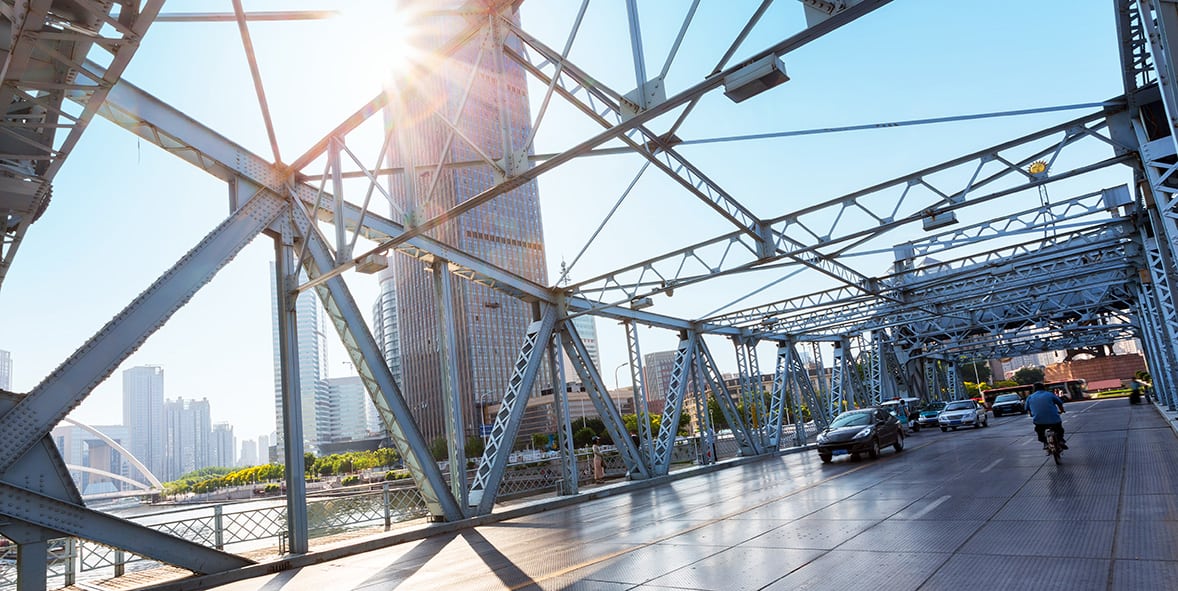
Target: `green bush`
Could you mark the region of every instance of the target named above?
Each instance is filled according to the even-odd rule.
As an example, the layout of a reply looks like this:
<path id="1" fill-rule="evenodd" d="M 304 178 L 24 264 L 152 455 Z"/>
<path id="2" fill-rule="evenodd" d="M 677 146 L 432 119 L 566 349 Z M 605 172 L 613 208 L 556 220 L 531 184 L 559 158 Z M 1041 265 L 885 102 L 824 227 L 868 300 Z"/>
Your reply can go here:
<path id="1" fill-rule="evenodd" d="M 341 486 L 349 486 L 356 485 L 360 483 L 360 477 L 357 475 L 351 475 L 344 477 L 341 481 Z"/>

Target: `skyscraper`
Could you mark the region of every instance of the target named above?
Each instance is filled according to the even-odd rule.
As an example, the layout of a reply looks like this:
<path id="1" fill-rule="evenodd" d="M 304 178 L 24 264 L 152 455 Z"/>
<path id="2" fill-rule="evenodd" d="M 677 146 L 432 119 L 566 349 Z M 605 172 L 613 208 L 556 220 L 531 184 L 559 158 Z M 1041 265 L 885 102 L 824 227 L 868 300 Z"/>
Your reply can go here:
<path id="1" fill-rule="evenodd" d="M 228 423 L 222 422 L 213 425 L 210 439 L 209 466 L 226 467 L 231 467 L 235 465 L 235 439 L 232 426 Z"/>
<path id="2" fill-rule="evenodd" d="M 362 439 L 369 435 L 368 417 L 375 412 L 375 408 L 369 409 L 372 405 L 359 375 L 336 378 L 328 378 L 326 382 L 329 389 L 331 426 L 329 441 L 338 441 Z"/>
<path id="3" fill-rule="evenodd" d="M 501 55 L 483 56 L 478 43 L 468 43 L 444 63 L 431 65 L 431 76 L 399 82 L 400 101 L 389 110 L 396 119 L 398 147 L 391 159 L 415 173 L 393 183 L 393 202 L 408 220 L 428 220 L 496 184 L 498 172 L 485 165 L 432 169 L 435 163 L 481 161 L 481 153 L 520 166 L 529 166 L 524 144 L 531 130 L 525 74 L 520 66 Z M 477 401 L 497 402 L 502 397 L 532 315 L 529 305 L 480 285 L 454 278 L 451 304 L 457 341 L 454 363 L 463 413 L 463 425 L 470 436 L 478 432 Z M 404 395 L 426 439 L 445 436 L 441 359 L 433 273 L 420 261 L 399 255 L 394 257 Z M 548 284 L 537 184 L 531 181 L 431 231 L 431 236 L 531 281 Z M 460 31 L 462 16 L 440 16 L 430 24 L 440 31 Z M 464 139 L 457 139 L 435 114 L 455 123 Z M 434 39 L 438 47 L 449 39 Z M 477 64 L 478 75 L 470 76 Z"/>
<path id="4" fill-rule="evenodd" d="M 573 318 L 573 324 L 585 347 L 594 366 L 600 369 L 601 367 L 596 328 L 595 319 L 592 315 L 585 314 Z M 564 373 L 566 382 L 578 382 L 580 378 L 573 366 L 572 361 L 568 356 L 564 356 Z"/>
<path id="5" fill-rule="evenodd" d="M 402 369 L 400 331 L 397 317 L 398 311 L 396 285 L 394 269 L 391 267 L 378 274 L 380 294 L 372 309 L 373 327 L 373 335 L 387 365 L 397 384 L 402 385 Z M 373 405 L 369 402 L 371 413 L 367 418 L 368 430 L 375 433 L 383 433 L 387 432 L 382 420 Z"/>
<path id="6" fill-rule="evenodd" d="M 241 443 L 240 455 L 237 462 L 237 466 L 247 467 L 257 465 L 265 462 L 259 462 L 258 447 L 256 440 L 245 439 Z"/>
<path id="7" fill-rule="evenodd" d="M 164 465 L 164 373 L 161 366 L 138 366 L 123 371 L 123 425 L 129 429 L 130 444 L 129 451 L 146 466 L 156 477 L 162 477 Z"/>
<path id="8" fill-rule="evenodd" d="M 12 360 L 11 353 L 0 349 L 0 389 L 8 391 L 12 390 Z"/>
<path id="9" fill-rule="evenodd" d="M 211 465 L 211 450 L 210 439 L 212 430 L 210 405 L 206 398 L 199 401 L 179 399 L 165 401 L 164 412 L 166 427 L 164 438 L 165 466 L 161 480 L 173 480 L 189 472 Z"/>
<path id="10" fill-rule="evenodd" d="M 648 404 L 664 400 L 671 381 L 671 376 L 673 372 L 676 351 L 660 351 L 644 355 L 644 374 L 643 378 L 646 396 Z"/>
<path id="11" fill-rule="evenodd" d="M 312 447 L 310 451 L 329 435 L 330 427 L 328 386 L 325 381 L 327 364 L 326 314 L 312 289 L 300 294 L 296 303 L 297 324 L 295 334 L 298 344 L 298 360 L 304 442 Z M 280 365 L 280 350 L 278 336 L 278 304 L 275 290 L 276 282 L 276 267 L 271 263 L 270 272 L 271 276 L 272 326 L 276 420 L 277 437 L 276 442 L 279 462 L 283 456 L 284 433 Z"/>

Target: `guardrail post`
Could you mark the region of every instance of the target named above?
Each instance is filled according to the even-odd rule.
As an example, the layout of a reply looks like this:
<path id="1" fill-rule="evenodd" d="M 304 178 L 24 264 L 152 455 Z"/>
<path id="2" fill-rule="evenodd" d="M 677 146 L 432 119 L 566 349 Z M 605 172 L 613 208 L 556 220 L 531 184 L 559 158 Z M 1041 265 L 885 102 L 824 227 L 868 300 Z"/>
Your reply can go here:
<path id="1" fill-rule="evenodd" d="M 388 531 L 391 527 L 391 503 L 389 482 L 385 481 L 382 486 L 384 525 L 385 531 Z"/>
<path id="2" fill-rule="evenodd" d="M 71 537 L 66 539 L 66 545 L 64 558 L 66 562 L 64 576 L 64 585 L 67 586 L 73 585 L 76 581 L 75 554 L 76 556 L 78 545 L 78 539 Z"/>
<path id="3" fill-rule="evenodd" d="M 125 573 L 125 569 L 126 559 L 124 550 L 120 549 L 115 549 L 114 556 L 114 567 L 115 577 L 122 577 Z"/>
<path id="4" fill-rule="evenodd" d="M 216 505 L 214 508 L 214 526 L 215 548 L 219 550 L 224 550 L 223 509 L 223 505 Z"/>

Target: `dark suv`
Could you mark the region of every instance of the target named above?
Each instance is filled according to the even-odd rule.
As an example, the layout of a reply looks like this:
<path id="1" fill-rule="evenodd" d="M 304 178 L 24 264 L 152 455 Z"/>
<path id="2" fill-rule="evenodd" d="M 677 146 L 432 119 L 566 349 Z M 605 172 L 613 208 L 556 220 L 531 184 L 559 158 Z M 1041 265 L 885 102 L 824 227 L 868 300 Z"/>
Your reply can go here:
<path id="1" fill-rule="evenodd" d="M 991 409 L 995 417 L 999 417 L 1005 414 L 1024 414 L 1026 411 L 1024 402 L 1021 395 L 1014 393 L 1002 394 L 996 397 L 991 405 Z"/>
<path id="2" fill-rule="evenodd" d="M 881 447 L 890 445 L 899 453 L 904 447 L 904 436 L 899 419 L 882 408 L 874 407 L 866 409 L 846 411 L 837 416 L 826 429 L 817 435 L 817 449 L 820 459 L 825 463 L 832 461 L 833 457 L 839 455 L 851 455 L 854 459 L 861 453 L 866 453 L 873 459 L 879 456 Z"/>

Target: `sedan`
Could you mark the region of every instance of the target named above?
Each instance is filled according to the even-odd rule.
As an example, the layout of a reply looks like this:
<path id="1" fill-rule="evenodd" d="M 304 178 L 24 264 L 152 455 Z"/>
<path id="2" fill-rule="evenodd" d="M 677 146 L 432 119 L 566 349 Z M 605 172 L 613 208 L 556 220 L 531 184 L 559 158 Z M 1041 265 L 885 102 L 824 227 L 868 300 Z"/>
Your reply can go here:
<path id="1" fill-rule="evenodd" d="M 904 444 L 904 435 L 899 420 L 890 413 L 880 408 L 845 411 L 837 416 L 817 437 L 817 451 L 822 462 L 829 463 L 836 455 L 851 455 L 854 460 L 861 453 L 866 453 L 873 459 L 879 456 L 881 447 L 890 445 L 898 452 L 902 451 Z"/>
<path id="2" fill-rule="evenodd" d="M 956 430 L 959 426 L 988 427 L 987 413 L 986 408 L 973 399 L 949 402 L 938 415 L 938 424 L 943 432 L 951 429 Z"/>
<path id="3" fill-rule="evenodd" d="M 938 413 L 945 408 L 946 403 L 942 401 L 931 401 L 922 406 L 919 411 L 917 422 L 921 427 L 934 427 L 938 425 Z"/>
<path id="4" fill-rule="evenodd" d="M 1004 394 L 997 396 L 991 406 L 991 409 L 995 417 L 999 417 L 1005 414 L 1024 414 L 1026 411 L 1023 399 L 1019 394 L 1010 393 L 1012 394 Z"/>

